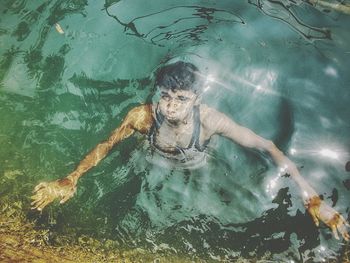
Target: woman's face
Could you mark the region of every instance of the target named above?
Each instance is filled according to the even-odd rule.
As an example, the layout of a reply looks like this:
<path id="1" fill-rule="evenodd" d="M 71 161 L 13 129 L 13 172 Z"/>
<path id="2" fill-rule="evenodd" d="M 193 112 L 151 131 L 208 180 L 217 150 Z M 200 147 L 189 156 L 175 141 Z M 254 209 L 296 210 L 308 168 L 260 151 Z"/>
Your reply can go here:
<path id="1" fill-rule="evenodd" d="M 191 115 L 193 108 L 197 101 L 197 96 L 194 92 L 186 90 L 175 90 L 160 88 L 160 92 L 159 109 L 161 113 L 165 118 L 165 120 L 171 124 L 175 125 L 186 121 Z"/>

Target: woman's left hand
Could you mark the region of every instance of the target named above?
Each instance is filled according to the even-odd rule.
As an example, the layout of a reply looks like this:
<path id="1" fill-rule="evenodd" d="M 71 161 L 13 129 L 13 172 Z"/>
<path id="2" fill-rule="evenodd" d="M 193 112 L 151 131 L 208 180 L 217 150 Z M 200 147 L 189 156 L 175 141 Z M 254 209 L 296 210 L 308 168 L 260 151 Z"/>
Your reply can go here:
<path id="1" fill-rule="evenodd" d="M 308 200 L 305 206 L 312 217 L 315 224 L 319 227 L 319 221 L 324 222 L 327 226 L 331 228 L 333 234 L 336 239 L 339 239 L 338 231 L 346 241 L 349 241 L 350 236 L 347 230 L 347 226 L 349 225 L 342 215 L 341 215 L 334 209 L 321 200 L 318 196 L 314 196 Z"/>

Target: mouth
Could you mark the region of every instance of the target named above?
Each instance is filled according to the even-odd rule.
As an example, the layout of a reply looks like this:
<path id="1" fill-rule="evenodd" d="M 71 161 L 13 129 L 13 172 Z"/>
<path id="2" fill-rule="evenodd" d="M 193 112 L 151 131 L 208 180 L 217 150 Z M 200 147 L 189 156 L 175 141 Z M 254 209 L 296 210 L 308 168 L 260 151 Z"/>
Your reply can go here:
<path id="1" fill-rule="evenodd" d="M 175 112 L 167 112 L 166 115 L 167 119 L 168 118 L 174 119 L 176 115 Z"/>
<path id="2" fill-rule="evenodd" d="M 168 116 L 165 118 L 169 121 L 177 121 L 177 118 L 173 116 Z"/>
<path id="3" fill-rule="evenodd" d="M 177 115 L 171 114 L 168 113 L 165 117 L 166 118 L 168 122 L 173 123 L 174 123 L 178 122 L 178 118 L 175 116 Z"/>

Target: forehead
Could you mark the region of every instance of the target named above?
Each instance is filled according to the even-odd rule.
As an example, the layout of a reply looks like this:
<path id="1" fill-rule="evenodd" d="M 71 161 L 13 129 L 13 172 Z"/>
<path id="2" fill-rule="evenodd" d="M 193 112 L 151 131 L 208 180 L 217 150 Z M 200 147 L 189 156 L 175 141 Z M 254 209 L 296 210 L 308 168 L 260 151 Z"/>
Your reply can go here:
<path id="1" fill-rule="evenodd" d="M 193 91 L 187 90 L 175 89 L 175 90 L 163 88 L 164 87 L 160 87 L 159 90 L 160 92 L 164 94 L 165 93 L 171 96 L 177 96 L 194 97 L 196 95 Z"/>

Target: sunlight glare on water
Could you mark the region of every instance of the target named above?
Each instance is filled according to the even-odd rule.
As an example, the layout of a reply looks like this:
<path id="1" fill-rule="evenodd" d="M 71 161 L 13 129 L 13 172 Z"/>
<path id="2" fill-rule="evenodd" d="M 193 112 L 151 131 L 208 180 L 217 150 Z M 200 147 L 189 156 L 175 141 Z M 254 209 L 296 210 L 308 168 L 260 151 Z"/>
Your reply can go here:
<path id="1" fill-rule="evenodd" d="M 234 260 L 241 256 L 245 258 L 261 258 L 268 253 L 273 260 L 288 262 L 333 260 L 339 258 L 344 248 L 342 242 L 331 237 L 331 232 L 327 227 L 316 228 L 303 205 L 300 191 L 293 182 L 273 165 L 268 157 L 242 148 L 223 138 L 215 138 L 211 145 L 210 159 L 203 168 L 179 170 L 156 166 L 146 160 L 148 149 L 147 141 L 141 134 L 122 142 L 96 167 L 79 180 L 77 194 L 64 205 L 54 204 L 39 214 L 30 210 L 30 193 L 38 182 L 59 179 L 69 174 L 86 154 L 98 143 L 106 139 L 134 106 L 152 101 L 154 71 L 163 64 L 179 60 L 195 63 L 200 68 L 205 84 L 203 102 L 225 113 L 236 121 L 272 141 L 294 161 L 304 177 L 328 203 L 336 208 L 345 218 L 349 218 L 349 175 L 344 168 L 350 157 L 349 99 L 350 37 L 348 30 L 350 15 L 343 10 L 300 1 L 277 0 L 231 1 L 192 0 L 188 1 L 141 0 L 71 1 L 37 1 L 15 0 L 0 3 L 0 156 L 1 200 L 24 200 L 23 208 L 29 219 L 59 235 L 71 234 L 92 236 L 102 240 L 107 238 L 118 241 L 122 247 L 195 255 L 212 260 Z"/>

